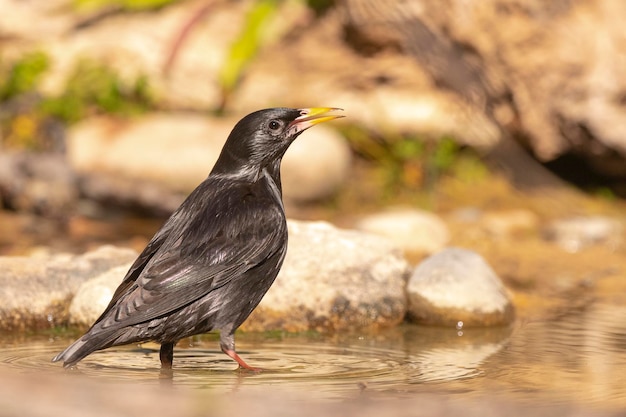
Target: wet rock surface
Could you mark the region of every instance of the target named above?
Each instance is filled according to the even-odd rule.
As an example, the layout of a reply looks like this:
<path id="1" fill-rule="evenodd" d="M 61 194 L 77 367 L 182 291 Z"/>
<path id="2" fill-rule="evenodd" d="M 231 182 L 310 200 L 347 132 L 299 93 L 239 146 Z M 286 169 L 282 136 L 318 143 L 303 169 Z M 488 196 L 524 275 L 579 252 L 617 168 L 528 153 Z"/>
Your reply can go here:
<path id="1" fill-rule="evenodd" d="M 448 248 L 431 256 L 417 266 L 409 280 L 407 288 L 409 300 L 409 318 L 416 323 L 445 326 L 457 326 L 461 327 L 503 325 L 511 323 L 514 317 L 514 307 L 505 287 L 499 278 L 482 257 L 473 251 L 457 248 Z"/>

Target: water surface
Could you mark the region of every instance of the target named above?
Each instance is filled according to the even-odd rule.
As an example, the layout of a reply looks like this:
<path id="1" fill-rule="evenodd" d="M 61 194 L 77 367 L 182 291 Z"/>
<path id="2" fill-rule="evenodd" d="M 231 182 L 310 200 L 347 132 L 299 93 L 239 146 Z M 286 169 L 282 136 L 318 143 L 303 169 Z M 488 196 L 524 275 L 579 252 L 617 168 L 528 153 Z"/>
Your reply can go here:
<path id="1" fill-rule="evenodd" d="M 332 335 L 334 336 L 237 333 L 238 352 L 250 365 L 263 368 L 261 373 L 238 371 L 236 363 L 219 351 L 217 335 L 205 335 L 184 340 L 176 347 L 174 369 L 167 383 L 215 392 L 260 391 L 273 387 L 302 391 L 315 398 L 334 399 L 353 398 L 363 394 L 385 397 L 408 397 L 417 392 L 437 392 L 463 398 L 479 397 L 489 393 L 522 402 L 547 404 L 578 404 L 587 407 L 626 411 L 626 306 L 600 303 L 584 311 L 575 311 L 549 321 L 518 323 L 510 328 L 490 329 L 465 329 L 429 328 L 411 325 L 374 333 Z M 26 373 L 78 374 L 94 379 L 129 380 L 144 384 L 162 384 L 165 378 L 159 370 L 158 345 L 126 346 L 113 348 L 91 354 L 74 369 L 66 370 L 49 360 L 73 340 L 67 337 L 34 335 L 27 337 L 4 337 L 0 347 L 0 367 Z"/>

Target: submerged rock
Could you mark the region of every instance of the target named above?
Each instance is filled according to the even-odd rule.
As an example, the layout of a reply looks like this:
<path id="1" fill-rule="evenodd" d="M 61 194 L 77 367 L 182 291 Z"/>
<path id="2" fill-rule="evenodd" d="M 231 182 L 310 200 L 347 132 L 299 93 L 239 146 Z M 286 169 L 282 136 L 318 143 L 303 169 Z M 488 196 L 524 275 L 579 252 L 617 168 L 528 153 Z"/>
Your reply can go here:
<path id="1" fill-rule="evenodd" d="M 82 255 L 72 255 L 64 254 L 36 257 L 0 257 L 0 289 L 0 330 L 24 330 L 50 327 L 65 323 L 68 316 L 68 305 L 81 283 L 115 266 L 126 263 L 135 258 L 136 254 L 133 250 L 106 246 Z"/>
<path id="2" fill-rule="evenodd" d="M 448 248 L 428 258 L 417 267 L 410 278 L 407 289 L 409 301 L 409 318 L 414 322 L 431 325 L 466 327 L 501 325 L 510 323 L 514 317 L 514 308 L 504 286 L 496 274 L 480 255 L 472 251 L 458 248 Z"/>

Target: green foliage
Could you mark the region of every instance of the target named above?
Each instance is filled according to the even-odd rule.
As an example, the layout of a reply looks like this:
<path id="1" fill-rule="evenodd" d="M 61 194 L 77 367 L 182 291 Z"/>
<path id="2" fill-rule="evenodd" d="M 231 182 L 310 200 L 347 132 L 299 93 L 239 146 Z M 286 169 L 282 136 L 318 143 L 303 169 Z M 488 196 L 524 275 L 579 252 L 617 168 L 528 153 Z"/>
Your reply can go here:
<path id="1" fill-rule="evenodd" d="M 606 201 L 613 202 L 617 200 L 616 192 L 607 186 L 597 187 L 594 191 L 593 189 L 593 194 L 597 197 L 601 199 Z"/>
<path id="2" fill-rule="evenodd" d="M 0 139 L 3 146 L 24 149 L 46 149 L 54 143 L 55 133 L 49 131 L 51 126 L 58 126 L 59 122 L 72 123 L 90 115 L 103 113 L 121 116 L 130 116 L 147 111 L 155 106 L 146 77 L 140 76 L 132 80 L 123 80 L 111 67 L 91 61 L 82 61 L 78 63 L 60 95 L 52 97 L 42 95 L 39 91 L 39 83 L 50 66 L 50 58 L 42 52 L 27 53 L 12 64 L 0 67 Z"/>
<path id="3" fill-rule="evenodd" d="M 74 0 L 75 8 L 95 10 L 110 7 L 118 7 L 128 11 L 137 11 L 157 9 L 168 5 L 180 0 Z"/>
<path id="4" fill-rule="evenodd" d="M 47 55 L 42 52 L 33 52 L 27 54 L 20 59 L 4 71 L 0 70 L 0 101 L 4 101 L 24 93 L 34 90 L 37 86 L 40 79 L 43 74 L 49 67 L 49 59 Z"/>
<path id="5" fill-rule="evenodd" d="M 112 68 L 92 61 L 80 61 L 69 78 L 64 93 L 57 97 L 49 98 L 43 101 L 42 106 L 45 113 L 55 116 L 66 122 L 75 122 L 92 113 L 102 113 L 126 116 L 140 114 L 153 107 L 154 101 L 150 93 L 148 82 L 146 76 L 141 76 L 131 81 L 123 81 Z"/>
<path id="6" fill-rule="evenodd" d="M 237 87 L 246 69 L 250 63 L 255 57 L 260 49 L 267 42 L 268 29 L 279 8 L 281 0 L 261 0 L 254 3 L 247 15 L 245 24 L 241 32 L 231 46 L 227 57 L 219 73 L 219 80 L 220 86 L 223 92 L 223 102 L 225 103 L 230 95 Z"/>
<path id="7" fill-rule="evenodd" d="M 432 163 L 434 168 L 440 171 L 445 171 L 451 168 L 459 153 L 459 147 L 452 137 L 444 137 L 438 141 L 432 155 Z"/>
<path id="8" fill-rule="evenodd" d="M 335 5 L 335 0 L 306 0 L 307 6 L 315 12 L 318 16 L 323 14 L 329 9 Z"/>
<path id="9" fill-rule="evenodd" d="M 465 155 L 453 138 L 445 137 L 435 140 L 428 140 L 415 136 L 389 135 L 385 137 L 375 136 L 365 130 L 354 126 L 346 128 L 344 132 L 356 154 L 373 163 L 376 167 L 382 181 L 385 193 L 390 196 L 402 190 L 430 189 L 437 180 L 446 175 L 456 175 L 455 168 Z"/>

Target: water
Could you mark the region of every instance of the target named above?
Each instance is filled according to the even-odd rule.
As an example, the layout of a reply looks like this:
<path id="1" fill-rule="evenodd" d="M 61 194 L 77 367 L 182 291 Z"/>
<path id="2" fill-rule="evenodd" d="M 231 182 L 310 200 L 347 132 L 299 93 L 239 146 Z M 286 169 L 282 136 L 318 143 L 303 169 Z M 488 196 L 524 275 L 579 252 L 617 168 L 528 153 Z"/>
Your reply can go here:
<path id="1" fill-rule="evenodd" d="M 456 397 L 470 398 L 493 393 L 521 402 L 550 404 L 577 404 L 581 406 L 626 411 L 626 306 L 600 303 L 585 311 L 572 312 L 549 321 L 516 324 L 512 328 L 458 330 L 407 325 L 376 333 L 333 335 L 237 334 L 238 352 L 250 365 L 264 368 L 258 374 L 235 370 L 237 365 L 219 350 L 217 335 L 206 335 L 182 341 L 175 351 L 174 370 L 167 383 L 216 393 L 236 391 L 258 391 L 270 387 L 301 391 L 320 399 L 344 399 L 366 394 L 383 397 L 406 397 L 418 392 L 443 392 Z M 82 361 L 76 369 L 66 371 L 49 360 L 70 342 L 70 337 L 34 336 L 25 337 L 5 337 L 0 348 L 0 370 L 9 369 L 22 373 L 79 374 L 92 379 L 129 380 L 144 384 L 162 384 L 164 379 L 159 369 L 158 345 L 125 346 L 94 353 Z"/>

